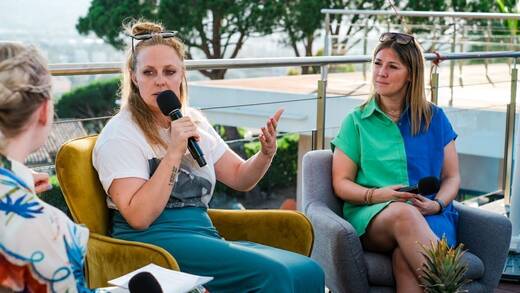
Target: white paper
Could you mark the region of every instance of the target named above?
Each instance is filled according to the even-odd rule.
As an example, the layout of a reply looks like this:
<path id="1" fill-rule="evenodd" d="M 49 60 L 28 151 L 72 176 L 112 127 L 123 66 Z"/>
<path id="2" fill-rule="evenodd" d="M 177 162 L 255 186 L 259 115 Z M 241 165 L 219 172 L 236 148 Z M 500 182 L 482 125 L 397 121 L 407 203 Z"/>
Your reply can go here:
<path id="1" fill-rule="evenodd" d="M 164 293 L 185 293 L 212 280 L 213 277 L 200 276 L 181 272 L 163 268 L 154 264 L 150 264 L 118 278 L 109 281 L 110 284 L 126 289 L 128 289 L 129 280 L 136 274 L 142 272 L 149 272 L 157 279 Z"/>
<path id="2" fill-rule="evenodd" d="M 119 287 L 106 287 L 102 288 L 98 288 L 96 291 L 96 293 L 129 293 L 129 291 L 130 290 Z"/>

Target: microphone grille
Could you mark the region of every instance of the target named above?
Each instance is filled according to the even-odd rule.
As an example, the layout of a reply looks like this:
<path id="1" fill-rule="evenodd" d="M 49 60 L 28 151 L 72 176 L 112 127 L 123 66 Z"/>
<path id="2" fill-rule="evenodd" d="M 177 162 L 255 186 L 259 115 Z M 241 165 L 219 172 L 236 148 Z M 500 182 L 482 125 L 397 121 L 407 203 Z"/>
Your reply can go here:
<path id="1" fill-rule="evenodd" d="M 429 176 L 431 177 L 425 177 L 420 179 L 418 183 L 418 190 L 420 194 L 424 195 L 428 195 L 433 194 L 438 192 L 440 188 L 440 183 L 437 177 L 433 176 Z"/>
<path id="2" fill-rule="evenodd" d="M 130 293 L 139 293 L 143 292 L 154 293 L 162 293 L 163 291 L 160 285 L 155 277 L 149 272 L 144 271 L 136 274 L 129 281 L 128 286 Z"/>
<path id="3" fill-rule="evenodd" d="M 181 108 L 181 104 L 178 98 L 174 92 L 170 90 L 168 90 L 161 92 L 157 97 L 157 103 L 159 108 L 164 115 L 168 115 L 173 111 Z"/>

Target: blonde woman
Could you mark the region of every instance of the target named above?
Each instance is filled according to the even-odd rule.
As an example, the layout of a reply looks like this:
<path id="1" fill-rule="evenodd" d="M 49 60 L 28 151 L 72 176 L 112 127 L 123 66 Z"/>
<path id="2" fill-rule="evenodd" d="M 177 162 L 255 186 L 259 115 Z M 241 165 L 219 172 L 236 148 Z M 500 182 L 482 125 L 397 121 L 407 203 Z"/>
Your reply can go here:
<path id="1" fill-rule="evenodd" d="M 426 100 L 424 85 L 424 61 L 422 49 L 413 36 L 399 33 L 383 33 L 374 52 L 372 83 L 375 91 L 368 101 L 347 115 L 336 138 L 331 143 L 334 151 L 332 168 L 333 186 L 335 193 L 345 201 L 343 210 L 344 216 L 355 228 L 365 249 L 380 252 L 391 252 L 393 257 L 393 270 L 398 292 L 422 292 L 417 280 L 419 269 L 424 261 L 417 243 L 428 244 L 446 235 L 449 245 L 456 244 L 456 231 L 458 215 L 452 204 L 460 184 L 459 168 L 455 144 L 456 135 L 443 111 Z M 417 184 L 420 178 L 434 176 L 441 179 L 440 189 L 437 194 L 419 195 L 398 191 L 400 187 Z"/>
<path id="2" fill-rule="evenodd" d="M 46 141 L 53 119 L 53 104 L 51 98 L 51 79 L 46 66 L 46 62 L 34 48 L 15 43 L 0 42 L 0 291 L 31 292 L 91 292 L 85 285 L 83 274 L 83 266 L 89 230 L 75 224 L 60 211 L 40 200 L 35 193 L 48 188 L 48 175 L 34 173 L 23 164 L 29 154 L 38 149 Z"/>
<path id="3" fill-rule="evenodd" d="M 188 106 L 184 60 L 184 46 L 174 33 L 166 31 L 159 24 L 141 21 L 134 24 L 127 33 L 132 36 L 132 46 L 129 50 L 122 83 L 122 96 L 124 103 L 120 112 L 110 120 L 98 138 L 93 154 L 93 162 L 103 186 L 108 195 L 108 206 L 114 210 L 112 236 L 119 238 L 151 243 L 163 247 L 175 256 L 182 271 L 215 277 L 207 286 L 210 292 L 324 292 L 324 274 L 320 267 L 310 258 L 290 252 L 249 242 L 228 242 L 221 238 L 206 212 L 217 179 L 236 190 L 251 190 L 266 172 L 276 152 L 276 127 L 282 111 L 277 112 L 262 129 L 260 137 L 261 151 L 245 162 L 230 149 L 201 114 Z M 156 100 L 157 96 L 164 90 L 171 90 L 179 97 L 184 117 L 172 122 L 160 112 Z M 196 137 L 208 164 L 200 168 L 187 151 L 187 141 L 188 137 Z"/>

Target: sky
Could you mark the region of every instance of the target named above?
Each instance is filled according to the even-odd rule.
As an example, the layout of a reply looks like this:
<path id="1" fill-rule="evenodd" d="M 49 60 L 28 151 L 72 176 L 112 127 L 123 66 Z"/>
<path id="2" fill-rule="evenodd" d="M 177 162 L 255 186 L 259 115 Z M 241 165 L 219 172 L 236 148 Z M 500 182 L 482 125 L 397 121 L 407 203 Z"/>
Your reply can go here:
<path id="1" fill-rule="evenodd" d="M 30 31 L 41 34 L 52 30 L 58 32 L 75 32 L 75 25 L 79 17 L 86 15 L 91 0 L 49 0 L 45 1 L 37 0 L 0 0 L 0 31 L 8 30 L 13 31 L 22 31 L 20 32 Z"/>
<path id="2" fill-rule="evenodd" d="M 92 33 L 88 36 L 80 36 L 75 27 L 79 17 L 87 15 L 91 0 L 0 0 L 0 39 L 20 40 L 24 42 L 31 42 L 40 47 L 51 63 L 92 62 L 121 61 L 123 55 L 116 52 L 108 45 L 102 47 L 101 51 L 90 54 L 83 52 L 66 53 L 62 52 L 57 55 L 56 45 L 65 47 L 71 43 L 85 42 L 87 38 L 91 41 L 102 42 Z M 238 58 L 269 57 L 294 57 L 292 49 L 283 46 L 279 40 L 285 36 L 281 33 L 261 38 L 250 38 L 242 48 Z M 226 75 L 230 77 L 245 77 L 249 76 L 286 74 L 287 68 L 267 68 L 259 69 L 232 70 Z M 47 48 L 56 52 L 45 52 Z M 202 77 L 195 74 L 194 78 L 198 79 Z M 75 49 L 66 49 L 70 51 Z M 48 34 L 49 38 L 45 38 Z"/>

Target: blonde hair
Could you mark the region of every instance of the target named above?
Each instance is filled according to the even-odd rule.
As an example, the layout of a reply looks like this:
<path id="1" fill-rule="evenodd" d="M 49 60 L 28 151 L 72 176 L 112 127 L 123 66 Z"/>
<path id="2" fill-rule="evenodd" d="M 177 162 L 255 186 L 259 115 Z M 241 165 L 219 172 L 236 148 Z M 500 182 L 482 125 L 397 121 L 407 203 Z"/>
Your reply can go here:
<path id="1" fill-rule="evenodd" d="M 142 49 L 149 46 L 164 45 L 168 46 L 175 50 L 182 63 L 184 64 L 185 56 L 185 50 L 183 42 L 176 37 L 164 38 L 159 35 L 155 35 L 151 38 L 146 40 L 138 41 L 135 45 L 134 49 L 128 47 L 126 60 L 123 70 L 123 78 L 121 86 L 122 108 L 127 108 L 131 113 L 133 119 L 143 132 L 148 142 L 154 147 L 158 146 L 167 147 L 167 143 L 161 139 L 157 125 L 156 118 L 149 107 L 140 96 L 138 87 L 132 82 L 131 73 L 136 71 L 137 57 Z M 164 31 L 164 27 L 158 23 L 149 22 L 144 20 L 139 20 L 135 22 L 127 24 L 125 27 L 127 34 L 132 35 L 160 33 Z M 187 91 L 186 78 L 184 74 L 180 89 L 180 100 L 183 110 L 187 108 Z"/>
<path id="2" fill-rule="evenodd" d="M 25 46 L 19 43 L 9 42 L 0 42 L 0 150 L 6 147 L 6 140 L 16 137 L 23 132 L 31 116 L 42 103 L 51 98 L 51 77 L 48 71 L 47 62 L 35 48 L 31 46 Z"/>
<path id="3" fill-rule="evenodd" d="M 430 102 L 426 100 L 424 78 L 424 58 L 422 48 L 415 38 L 408 44 L 404 45 L 392 40 L 381 42 L 375 47 L 372 60 L 375 60 L 375 56 L 383 49 L 390 48 L 397 54 L 401 62 L 407 67 L 410 81 L 406 86 L 405 98 L 405 102 L 410 107 L 411 115 L 411 129 L 412 135 L 416 135 L 422 131 L 426 131 L 430 125 L 432 113 Z M 380 95 L 373 90 L 370 98 L 364 105 L 368 104 L 374 98 L 380 105 Z M 424 123 L 424 127 L 420 126 Z"/>

